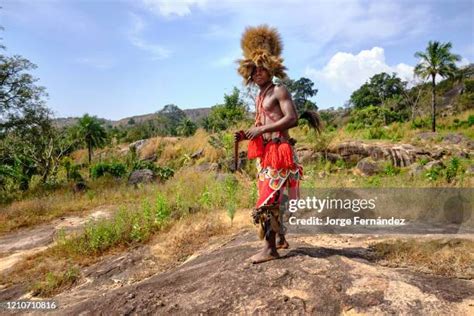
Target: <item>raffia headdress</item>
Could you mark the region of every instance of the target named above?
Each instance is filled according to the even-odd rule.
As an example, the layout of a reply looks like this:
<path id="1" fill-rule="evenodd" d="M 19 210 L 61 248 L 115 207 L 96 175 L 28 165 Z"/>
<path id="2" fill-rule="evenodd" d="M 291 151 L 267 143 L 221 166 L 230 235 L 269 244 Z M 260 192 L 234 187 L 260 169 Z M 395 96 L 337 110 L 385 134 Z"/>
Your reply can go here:
<path id="1" fill-rule="evenodd" d="M 244 58 L 237 61 L 239 63 L 238 72 L 244 79 L 245 86 L 252 82 L 251 76 L 255 67 L 263 67 L 269 71 L 270 75 L 283 79 L 287 77 L 285 72 L 286 68 L 283 64 L 283 58 L 280 56 L 282 52 L 283 46 L 280 35 L 277 30 L 266 25 L 262 25 L 255 27 L 247 27 L 244 32 L 241 39 L 241 46 Z"/>

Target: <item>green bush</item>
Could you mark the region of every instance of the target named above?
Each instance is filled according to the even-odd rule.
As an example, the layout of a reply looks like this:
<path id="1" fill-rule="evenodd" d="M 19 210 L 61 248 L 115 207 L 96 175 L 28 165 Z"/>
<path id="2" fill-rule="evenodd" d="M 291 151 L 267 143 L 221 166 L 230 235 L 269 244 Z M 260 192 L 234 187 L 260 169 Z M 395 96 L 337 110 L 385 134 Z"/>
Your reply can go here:
<path id="1" fill-rule="evenodd" d="M 468 119 L 466 120 L 460 120 L 457 118 L 456 117 L 453 121 L 453 126 L 455 129 L 458 128 L 465 128 L 474 126 L 474 115 L 469 115 Z"/>
<path id="2" fill-rule="evenodd" d="M 465 80 L 464 84 L 465 86 L 465 91 L 463 92 L 468 93 L 474 93 L 474 79 L 469 79 L 471 80 Z"/>
<path id="3" fill-rule="evenodd" d="M 348 131 L 372 127 L 379 127 L 384 126 L 390 124 L 394 122 L 402 122 L 406 118 L 404 114 L 382 107 L 373 106 L 369 106 L 361 109 L 356 109 L 351 112 L 351 118 L 347 127 Z"/>
<path id="4" fill-rule="evenodd" d="M 419 160 L 419 164 L 422 166 L 426 165 L 430 160 L 427 158 L 422 158 L 420 159 Z"/>
<path id="5" fill-rule="evenodd" d="M 156 171 L 155 172 L 156 176 L 162 181 L 165 181 L 174 176 L 174 171 L 172 168 L 166 167 L 157 167 Z"/>
<path id="6" fill-rule="evenodd" d="M 447 182 L 451 182 L 456 176 L 457 175 L 460 164 L 459 158 L 455 157 L 453 157 L 450 161 L 448 166 L 446 169 L 446 173 L 445 175 Z"/>
<path id="7" fill-rule="evenodd" d="M 442 175 L 442 171 L 443 169 L 441 166 L 437 166 L 432 168 L 425 173 L 425 177 L 429 180 L 431 181 L 435 181 Z"/>
<path id="8" fill-rule="evenodd" d="M 90 170 L 92 178 L 96 179 L 105 175 L 108 174 L 114 177 L 119 178 L 123 177 L 127 172 L 127 170 L 125 164 L 118 162 L 100 162 L 92 166 Z"/>
<path id="9" fill-rule="evenodd" d="M 416 129 L 429 128 L 431 125 L 431 119 L 427 117 L 425 118 L 416 117 L 411 123 L 411 127 L 412 129 Z"/>
<path id="10" fill-rule="evenodd" d="M 400 172 L 400 168 L 395 166 L 390 162 L 384 165 L 383 171 L 386 175 L 390 176 L 394 176 L 399 174 Z"/>
<path id="11" fill-rule="evenodd" d="M 369 128 L 365 133 L 365 135 L 364 135 L 366 139 L 387 139 L 388 137 L 384 129 L 380 127 L 372 127 L 374 128 Z"/>

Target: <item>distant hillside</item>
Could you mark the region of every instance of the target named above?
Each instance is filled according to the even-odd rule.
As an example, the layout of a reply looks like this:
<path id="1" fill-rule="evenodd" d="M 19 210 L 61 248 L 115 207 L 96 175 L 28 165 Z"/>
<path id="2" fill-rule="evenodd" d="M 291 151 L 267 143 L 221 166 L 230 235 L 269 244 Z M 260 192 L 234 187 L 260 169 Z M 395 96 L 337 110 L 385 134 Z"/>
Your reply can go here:
<path id="1" fill-rule="evenodd" d="M 106 125 L 117 126 L 123 126 L 128 125 L 129 120 L 134 120 L 135 124 L 139 124 L 152 119 L 158 115 L 155 113 L 146 114 L 133 116 L 120 119 L 115 121 L 113 120 L 101 119 Z M 197 108 L 195 109 L 185 109 L 183 110 L 189 119 L 195 122 L 197 122 L 201 119 L 209 115 L 211 108 Z M 54 118 L 55 125 L 59 127 L 63 127 L 73 125 L 77 123 L 78 119 L 77 117 L 69 117 L 65 118 Z"/>

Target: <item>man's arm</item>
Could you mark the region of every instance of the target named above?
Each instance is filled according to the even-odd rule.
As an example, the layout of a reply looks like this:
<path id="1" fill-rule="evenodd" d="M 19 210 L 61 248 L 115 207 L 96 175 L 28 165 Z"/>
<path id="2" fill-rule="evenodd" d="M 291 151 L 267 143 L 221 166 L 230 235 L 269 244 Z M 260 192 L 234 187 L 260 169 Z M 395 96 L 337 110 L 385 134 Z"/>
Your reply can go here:
<path id="1" fill-rule="evenodd" d="M 278 101 L 280 105 L 281 110 L 283 114 L 282 118 L 275 122 L 264 126 L 255 127 L 250 129 L 245 133 L 247 137 L 251 139 L 256 137 L 264 133 L 285 130 L 296 126 L 298 119 L 297 115 L 296 108 L 293 102 L 290 94 L 285 86 L 276 86 L 274 89 L 274 94 Z"/>

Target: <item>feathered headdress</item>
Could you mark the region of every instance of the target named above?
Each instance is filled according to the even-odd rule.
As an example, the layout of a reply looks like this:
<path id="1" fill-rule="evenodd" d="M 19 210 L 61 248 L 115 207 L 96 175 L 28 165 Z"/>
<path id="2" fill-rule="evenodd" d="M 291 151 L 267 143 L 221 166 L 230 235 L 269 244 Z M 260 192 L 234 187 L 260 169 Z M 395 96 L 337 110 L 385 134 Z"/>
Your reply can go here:
<path id="1" fill-rule="evenodd" d="M 283 59 L 280 55 L 283 48 L 281 38 L 277 30 L 266 25 L 261 25 L 256 27 L 247 27 L 244 32 L 241 39 L 241 46 L 243 53 L 244 59 L 238 60 L 239 65 L 238 70 L 239 74 L 244 78 L 244 82 L 247 86 L 252 80 L 251 77 L 252 73 L 256 67 L 263 67 L 269 71 L 270 75 L 283 79 L 287 77 L 286 72 L 285 74 L 286 67 L 283 66 Z"/>

